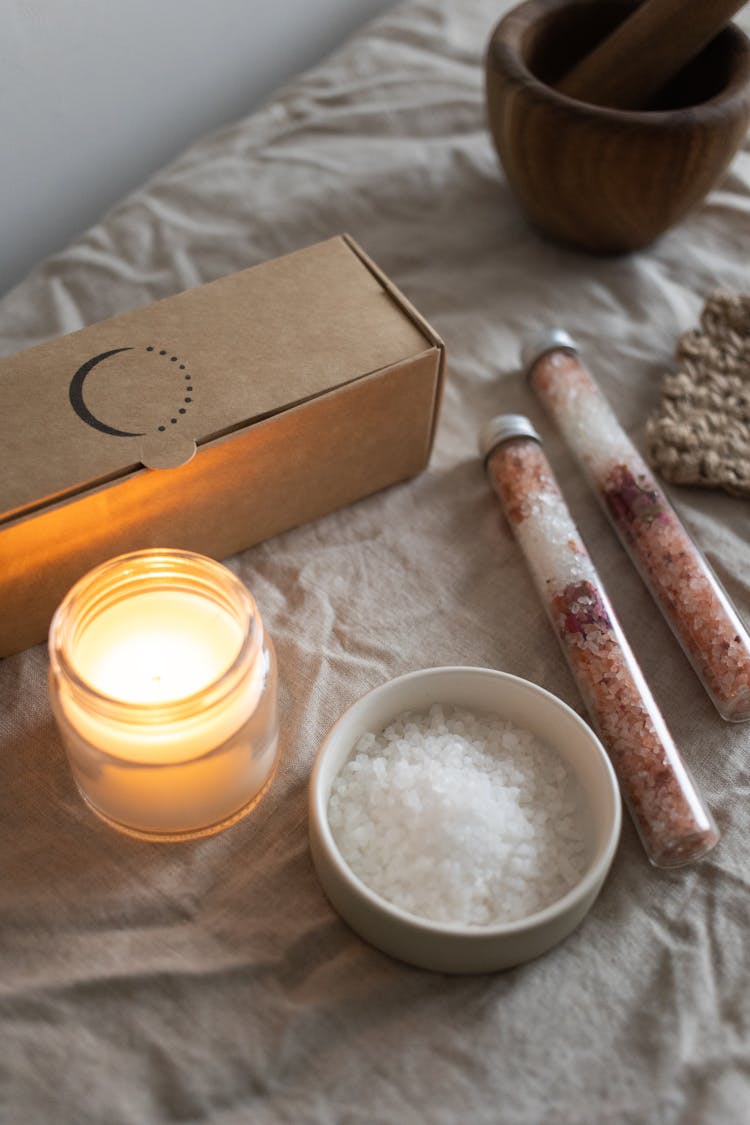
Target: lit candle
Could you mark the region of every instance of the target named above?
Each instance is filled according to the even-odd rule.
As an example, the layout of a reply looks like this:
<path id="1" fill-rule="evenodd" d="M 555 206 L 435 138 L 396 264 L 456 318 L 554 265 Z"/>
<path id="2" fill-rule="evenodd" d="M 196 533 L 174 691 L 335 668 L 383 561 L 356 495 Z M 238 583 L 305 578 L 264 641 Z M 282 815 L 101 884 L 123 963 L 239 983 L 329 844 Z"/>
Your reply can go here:
<path id="1" fill-rule="evenodd" d="M 148 838 L 179 839 L 216 832 L 238 819 L 256 803 L 270 780 L 278 750 L 275 658 L 252 597 L 230 571 L 210 559 L 180 551 L 151 550 L 122 556 L 95 569 L 72 588 L 55 614 L 50 631 L 50 697 L 75 779 L 89 806 L 117 829 Z"/>

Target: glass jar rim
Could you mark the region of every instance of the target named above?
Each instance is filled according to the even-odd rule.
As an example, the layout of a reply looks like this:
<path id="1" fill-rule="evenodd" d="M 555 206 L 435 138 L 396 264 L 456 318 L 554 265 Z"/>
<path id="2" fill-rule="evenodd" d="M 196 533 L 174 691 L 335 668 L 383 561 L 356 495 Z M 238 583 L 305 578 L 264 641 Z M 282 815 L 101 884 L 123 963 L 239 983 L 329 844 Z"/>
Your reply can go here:
<path id="1" fill-rule="evenodd" d="M 119 555 L 98 565 L 86 573 L 71 587 L 56 610 L 51 623 L 48 643 L 52 674 L 62 680 L 81 705 L 109 718 L 129 725 L 174 722 L 194 714 L 196 707 L 206 711 L 218 706 L 240 685 L 260 654 L 263 637 L 263 626 L 253 597 L 241 581 L 224 565 L 204 555 L 174 548 L 148 548 Z M 190 694 L 164 702 L 130 702 L 100 691 L 78 672 L 72 650 L 77 629 L 85 628 L 86 616 L 112 602 L 118 589 L 132 593 L 161 589 L 179 580 L 195 593 L 211 598 L 234 615 L 242 631 L 242 642 L 232 661 L 216 678 Z"/>

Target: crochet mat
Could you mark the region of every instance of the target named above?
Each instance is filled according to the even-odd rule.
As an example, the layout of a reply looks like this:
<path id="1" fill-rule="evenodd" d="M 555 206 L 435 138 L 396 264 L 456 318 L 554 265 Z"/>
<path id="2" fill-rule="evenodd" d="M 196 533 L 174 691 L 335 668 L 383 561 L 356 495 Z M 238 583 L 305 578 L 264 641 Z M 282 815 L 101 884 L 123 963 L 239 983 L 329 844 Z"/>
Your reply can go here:
<path id="1" fill-rule="evenodd" d="M 662 385 L 660 406 L 646 425 L 646 454 L 653 467 L 669 482 L 722 488 L 734 495 L 750 497 L 750 295 L 718 291 L 709 296 L 701 315 L 700 326 L 681 336 L 676 350 L 677 372 L 666 376 Z"/>

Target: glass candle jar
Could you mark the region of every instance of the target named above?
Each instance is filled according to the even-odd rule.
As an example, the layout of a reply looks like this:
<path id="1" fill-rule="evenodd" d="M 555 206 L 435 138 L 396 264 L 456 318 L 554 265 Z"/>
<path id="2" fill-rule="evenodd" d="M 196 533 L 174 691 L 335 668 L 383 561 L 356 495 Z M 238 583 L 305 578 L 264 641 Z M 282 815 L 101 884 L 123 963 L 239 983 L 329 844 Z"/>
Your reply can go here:
<path id="1" fill-rule="evenodd" d="M 51 702 L 78 789 L 93 811 L 115 828 L 145 839 L 180 840 L 218 832 L 241 818 L 257 803 L 271 780 L 278 752 L 277 674 L 274 650 L 250 593 L 226 567 L 202 556 L 178 550 L 154 549 L 123 555 L 92 570 L 69 591 L 53 618 L 49 637 Z"/>

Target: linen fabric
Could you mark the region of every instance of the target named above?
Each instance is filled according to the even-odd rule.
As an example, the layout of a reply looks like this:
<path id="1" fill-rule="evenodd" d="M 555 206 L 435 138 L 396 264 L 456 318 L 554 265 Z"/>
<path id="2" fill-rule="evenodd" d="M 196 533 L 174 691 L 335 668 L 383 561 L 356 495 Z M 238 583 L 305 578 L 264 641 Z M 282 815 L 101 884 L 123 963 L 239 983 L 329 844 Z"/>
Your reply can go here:
<path id="1" fill-rule="evenodd" d="M 749 289 L 750 151 L 746 145 L 717 188 L 693 215 L 646 251 L 619 258 L 595 258 L 552 244 L 529 227 L 504 181 L 484 121 L 482 59 L 485 43 L 508 0 L 417 0 L 395 8 L 247 118 L 199 141 L 66 249 L 48 259 L 0 303 L 0 347 L 5 354 L 346 230 L 352 234 L 446 339 L 450 365 L 431 467 L 419 477 L 242 553 L 228 563 L 252 591 L 278 651 L 281 678 L 282 764 L 268 796 L 250 817 L 216 838 L 178 845 L 144 844 L 113 832 L 89 812 L 76 792 L 47 700 L 44 645 L 0 665 L 0 1121 L 141 1125 L 145 1122 L 360 1123 L 566 1123 L 745 1123 L 750 1103 L 750 998 L 748 966 L 750 728 L 721 722 L 519 372 L 519 345 L 526 332 L 559 323 L 573 335 L 627 430 L 639 442 L 678 336 L 695 324 L 706 296 L 715 289 Z M 582 706 L 519 554 L 486 482 L 476 446 L 481 422 L 505 410 L 531 415 L 663 713 L 724 834 L 720 846 L 696 867 L 668 872 L 651 869 L 628 821 L 609 879 L 587 919 L 567 941 L 535 962 L 495 975 L 456 977 L 420 971 L 392 960 L 356 937 L 332 910 L 316 881 L 307 846 L 307 782 L 315 753 L 330 724 L 363 692 L 402 672 L 443 663 L 495 667 L 538 682 L 580 710 Z M 750 516 L 747 502 L 712 490 L 672 489 L 680 511 L 746 619 L 750 616 Z"/>

